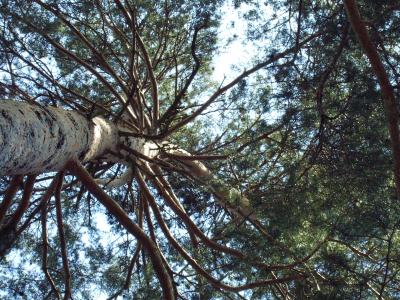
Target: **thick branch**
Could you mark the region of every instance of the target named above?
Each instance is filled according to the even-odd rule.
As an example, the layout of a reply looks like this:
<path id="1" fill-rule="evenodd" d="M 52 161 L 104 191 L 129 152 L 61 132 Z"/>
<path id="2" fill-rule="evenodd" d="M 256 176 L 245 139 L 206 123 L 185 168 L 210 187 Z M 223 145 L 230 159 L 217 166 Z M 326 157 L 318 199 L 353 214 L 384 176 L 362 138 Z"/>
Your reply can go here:
<path id="1" fill-rule="evenodd" d="M 12 200 L 17 192 L 19 188 L 19 187 L 22 183 L 23 177 L 22 175 L 18 175 L 13 177 L 9 184 L 9 185 L 4 193 L 4 197 L 2 202 L 0 205 L 0 228 L 2 223 L 2 222 L 7 211 L 11 204 Z"/>
<path id="2" fill-rule="evenodd" d="M 7 223 L 1 230 L 0 232 L 6 231 L 10 229 L 16 229 L 17 226 L 19 222 L 27 208 L 28 208 L 30 199 L 32 194 L 34 183 L 35 183 L 36 175 L 29 175 L 25 183 L 23 195 L 21 201 L 19 205 L 10 219 Z"/>
<path id="3" fill-rule="evenodd" d="M 149 255 L 163 291 L 164 299 L 169 300 L 174 300 L 175 298 L 174 290 L 172 280 L 165 267 L 159 250 L 155 243 L 150 239 L 138 225 L 134 223 L 120 206 L 98 186 L 94 180 L 78 161 L 70 161 L 66 166 L 67 170 L 80 179 L 89 191 L 89 192 L 93 194 L 120 223 L 125 229 L 137 238 Z"/>
<path id="4" fill-rule="evenodd" d="M 344 3 L 349 20 L 356 35 L 364 51 L 368 58 L 380 85 L 383 97 L 383 100 L 388 120 L 388 124 L 391 141 L 393 155 L 395 180 L 397 193 L 397 196 L 400 200 L 400 135 L 398 125 L 399 127 L 399 111 L 397 107 L 394 91 L 376 48 L 371 41 L 369 37 L 368 32 L 364 23 L 362 20 L 355 0 L 344 0 Z"/>

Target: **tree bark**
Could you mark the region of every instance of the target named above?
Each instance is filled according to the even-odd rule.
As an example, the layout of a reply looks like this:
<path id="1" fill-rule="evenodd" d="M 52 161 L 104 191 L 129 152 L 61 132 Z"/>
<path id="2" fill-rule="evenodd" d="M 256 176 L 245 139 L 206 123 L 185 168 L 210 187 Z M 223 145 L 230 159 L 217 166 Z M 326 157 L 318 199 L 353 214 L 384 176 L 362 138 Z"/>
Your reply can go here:
<path id="1" fill-rule="evenodd" d="M 82 162 L 89 161 L 102 155 L 108 150 L 114 150 L 118 142 L 117 127 L 105 119 L 98 117 L 90 120 L 75 112 L 53 107 L 43 107 L 30 105 L 24 102 L 10 101 L 0 101 L 0 176 L 11 175 L 37 174 L 50 171 L 56 171 L 62 169 L 69 160 L 78 158 Z"/>
<path id="2" fill-rule="evenodd" d="M 397 193 L 397 198 L 400 199 L 400 143 L 399 120 L 399 111 L 396 103 L 396 99 L 393 88 L 390 82 L 389 77 L 381 60 L 378 51 L 371 41 L 366 27 L 362 19 L 355 0 L 343 0 L 348 18 L 361 46 L 369 61 L 378 80 L 381 90 L 385 109 L 388 121 L 388 126 L 391 142 L 393 157 L 395 181 Z"/>

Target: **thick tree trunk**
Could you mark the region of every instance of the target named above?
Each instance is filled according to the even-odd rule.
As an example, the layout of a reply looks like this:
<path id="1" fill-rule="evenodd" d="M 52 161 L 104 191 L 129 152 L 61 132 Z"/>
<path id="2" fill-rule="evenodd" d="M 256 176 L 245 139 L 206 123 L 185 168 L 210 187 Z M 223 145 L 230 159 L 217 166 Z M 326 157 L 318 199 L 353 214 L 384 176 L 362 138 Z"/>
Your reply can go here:
<path id="1" fill-rule="evenodd" d="M 173 160 L 190 175 L 199 180 L 215 194 L 223 206 L 232 208 L 248 206 L 248 200 L 239 190 L 227 186 L 215 177 L 201 161 L 189 159 L 192 154 L 173 145 L 163 142 L 159 145 L 136 137 L 118 136 L 119 125 L 100 117 L 96 117 L 90 120 L 76 112 L 53 107 L 43 107 L 15 101 L 0 101 L 0 176 L 12 175 L 38 174 L 50 171 L 59 171 L 71 160 L 77 160 L 85 162 L 101 158 L 101 160 L 125 163 L 121 157 L 136 159 L 136 154 L 150 158 L 154 158 L 159 154 L 162 147 L 164 153 L 172 155 Z M 131 171 L 128 167 L 127 173 L 111 182 L 106 179 L 98 180 L 98 184 L 106 184 L 110 186 L 122 185 L 131 178 Z M 119 158 L 109 153 L 120 154 Z M 171 159 L 162 155 L 161 159 Z M 121 128 L 126 132 L 127 128 Z M 132 154 L 129 150 L 134 150 Z"/>
<path id="2" fill-rule="evenodd" d="M 118 142 L 117 127 L 108 121 L 99 117 L 89 120 L 83 116 L 73 111 L 69 111 L 53 107 L 43 107 L 30 105 L 24 102 L 10 101 L 0 101 L 0 176 L 29 174 L 60 170 L 70 159 L 78 159 L 84 162 L 100 156 L 107 150 L 113 150 Z"/>

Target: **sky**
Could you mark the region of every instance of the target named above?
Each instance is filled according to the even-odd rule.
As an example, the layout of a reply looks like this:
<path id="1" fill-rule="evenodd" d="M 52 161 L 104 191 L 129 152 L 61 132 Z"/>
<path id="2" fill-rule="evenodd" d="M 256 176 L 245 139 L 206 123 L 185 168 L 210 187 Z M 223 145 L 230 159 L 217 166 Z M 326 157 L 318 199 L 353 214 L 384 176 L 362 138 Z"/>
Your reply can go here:
<path id="1" fill-rule="evenodd" d="M 220 28 L 218 29 L 219 43 L 221 50 L 217 56 L 216 55 L 213 62 L 214 68 L 213 79 L 218 83 L 222 82 L 227 83 L 241 73 L 245 65 L 250 63 L 255 53 L 255 47 L 248 44 L 244 46 L 243 42 L 245 39 L 246 25 L 243 19 L 240 15 L 247 9 L 246 5 L 242 4 L 240 9 L 234 9 L 233 3 L 230 2 L 222 7 L 222 16 Z M 102 233 L 102 237 L 99 242 L 105 246 L 107 243 L 110 236 L 110 226 L 107 221 L 105 215 L 101 213 L 97 213 L 93 216 L 96 228 L 98 228 Z M 84 234 L 82 238 L 83 243 L 89 243 L 89 238 L 87 234 Z M 98 300 L 108 299 L 105 294 L 100 293 L 97 297 Z M 18 265 L 20 261 L 18 258 L 21 253 L 15 253 L 15 259 L 14 263 Z M 27 264 L 26 269 L 33 268 L 34 271 L 39 271 L 37 265 L 28 266 Z M 228 42 L 233 36 L 237 37 L 232 41 L 228 43 Z M 233 69 L 234 66 L 240 66 L 240 69 Z"/>
<path id="2" fill-rule="evenodd" d="M 222 7 L 222 18 L 220 27 L 218 31 L 218 36 L 220 37 L 219 46 L 221 46 L 222 51 L 213 60 L 214 68 L 213 79 L 219 83 L 223 81 L 228 82 L 242 72 L 238 70 L 233 70 L 233 66 L 242 65 L 248 63 L 255 48 L 250 45 L 243 45 L 242 42 L 244 39 L 246 28 L 245 23 L 239 14 L 240 10 L 233 9 L 233 3 L 227 4 Z M 104 215 L 99 213 L 95 215 L 95 221 L 98 229 L 102 231 L 104 235 L 100 243 L 106 243 L 107 232 L 110 232 L 110 227 Z M 106 300 L 107 296 L 104 294 L 100 294 L 96 296 L 98 300 Z M 226 46 L 228 39 L 234 36 L 238 37 Z M 120 296 L 117 300 L 122 299 Z"/>
<path id="3" fill-rule="evenodd" d="M 213 60 L 214 68 L 213 78 L 218 82 L 235 77 L 236 72 L 231 71 L 233 66 L 242 64 L 247 62 L 252 50 L 251 47 L 245 47 L 242 42 L 246 31 L 246 26 L 239 14 L 239 10 L 232 9 L 233 5 L 231 4 L 224 4 L 221 10 L 223 18 L 222 18 L 220 27 L 218 31 L 219 41 L 219 46 L 221 46 L 221 51 Z M 238 37 L 227 45 L 229 39 L 234 36 Z"/>

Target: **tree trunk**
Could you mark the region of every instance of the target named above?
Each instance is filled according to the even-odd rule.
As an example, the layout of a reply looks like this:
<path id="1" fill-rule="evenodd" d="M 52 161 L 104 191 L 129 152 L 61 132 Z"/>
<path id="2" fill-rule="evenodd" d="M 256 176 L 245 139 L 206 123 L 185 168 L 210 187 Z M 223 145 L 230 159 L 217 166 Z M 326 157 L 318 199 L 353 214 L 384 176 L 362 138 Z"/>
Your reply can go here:
<path id="1" fill-rule="evenodd" d="M 129 164 L 123 158 L 136 160 L 136 154 L 150 158 L 171 159 L 194 178 L 198 179 L 214 193 L 223 206 L 232 207 L 231 211 L 235 211 L 236 206 L 244 208 L 248 206 L 248 200 L 239 190 L 227 186 L 215 177 L 201 161 L 194 159 L 186 159 L 191 157 L 190 153 L 166 142 L 156 143 L 136 137 L 125 136 L 120 137 L 118 133 L 119 129 L 129 133 L 129 130 L 101 117 L 96 117 L 90 120 L 76 112 L 53 107 L 42 107 L 16 101 L 0 101 L 0 176 L 13 175 L 38 174 L 50 171 L 59 171 L 71 160 L 79 160 L 83 163 L 100 158 L 105 161 L 117 162 Z M 98 183 L 112 186 L 124 184 L 131 178 L 131 169 L 127 173 L 111 182 L 106 179 L 98 180 Z M 246 210 L 246 215 L 252 214 Z M 166 158 L 160 154 L 167 154 Z M 172 158 L 167 155 L 173 155 Z"/>
<path id="2" fill-rule="evenodd" d="M 90 120 L 75 112 L 53 107 L 43 107 L 30 105 L 24 102 L 10 101 L 0 101 L 0 176 L 30 174 L 61 170 L 70 159 L 78 159 L 83 162 L 89 161 L 102 155 L 108 150 L 115 150 L 118 140 L 117 127 L 105 119 L 98 117 Z"/>

